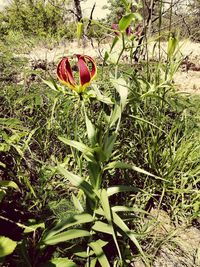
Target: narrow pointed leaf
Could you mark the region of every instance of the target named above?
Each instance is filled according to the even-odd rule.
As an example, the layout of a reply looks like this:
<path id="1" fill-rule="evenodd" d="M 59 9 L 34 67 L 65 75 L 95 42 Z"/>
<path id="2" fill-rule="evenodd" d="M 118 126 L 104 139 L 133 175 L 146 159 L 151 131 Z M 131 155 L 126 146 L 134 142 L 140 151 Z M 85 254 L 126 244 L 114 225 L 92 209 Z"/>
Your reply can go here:
<path id="1" fill-rule="evenodd" d="M 31 225 L 26 227 L 24 231 L 24 233 L 28 233 L 35 232 L 38 228 L 45 229 L 45 224 L 43 223 L 39 223 L 37 224 Z"/>
<path id="2" fill-rule="evenodd" d="M 101 240 L 97 240 L 97 241 L 89 243 L 89 245 L 93 250 L 96 255 L 98 260 L 102 267 L 110 267 L 110 265 L 106 256 L 104 253 L 104 252 L 101 245 L 102 245 L 101 242 L 102 244 Z"/>
<path id="3" fill-rule="evenodd" d="M 92 123 L 90 119 L 88 117 L 86 113 L 85 111 L 85 119 L 87 131 L 88 138 L 93 148 L 95 146 L 96 142 L 96 134 L 95 127 Z"/>
<path id="4" fill-rule="evenodd" d="M 109 124 L 110 122 L 110 128 L 115 125 L 115 124 L 119 119 L 120 117 L 121 119 L 122 110 L 121 106 L 117 104 L 116 104 L 114 109 L 110 117 Z"/>
<path id="5" fill-rule="evenodd" d="M 62 220 L 53 228 L 47 233 L 45 239 L 57 234 L 61 232 L 70 227 L 75 226 L 86 223 L 92 222 L 94 220 L 92 216 L 90 214 L 86 213 L 81 213 L 83 214 L 77 214 L 70 217 L 64 220 Z"/>
<path id="6" fill-rule="evenodd" d="M 178 39 L 174 36 L 170 36 L 168 41 L 167 54 L 169 59 L 173 58 L 171 57 L 173 56 L 178 44 Z"/>
<path id="7" fill-rule="evenodd" d="M 163 180 L 164 181 L 168 181 L 164 179 L 155 175 L 151 174 L 151 173 L 133 165 L 117 161 L 113 162 L 112 162 L 105 166 L 104 170 L 113 169 L 119 168 L 120 169 L 128 169 L 133 170 L 140 173 L 144 174 L 148 176 L 153 177 L 157 179 Z"/>
<path id="8" fill-rule="evenodd" d="M 72 200 L 75 207 L 79 212 L 83 212 L 84 210 L 78 198 L 72 193 Z"/>
<path id="9" fill-rule="evenodd" d="M 119 27 L 120 31 L 125 31 L 131 23 L 134 17 L 134 14 L 132 13 L 130 13 L 122 17 L 120 21 L 119 22 Z"/>
<path id="10" fill-rule="evenodd" d="M 92 90 L 88 91 L 95 96 L 93 97 L 96 97 L 96 99 L 103 103 L 107 104 L 108 105 L 113 105 L 114 103 L 111 98 L 107 96 L 104 94 L 103 93 L 103 92 L 99 90 L 97 86 L 94 83 L 92 86 L 94 90 Z"/>
<path id="11" fill-rule="evenodd" d="M 112 211 L 117 212 L 134 212 L 138 214 L 138 213 L 142 213 L 148 215 L 150 214 L 144 210 L 132 207 L 122 206 L 114 206 L 113 208 L 112 206 Z"/>
<path id="12" fill-rule="evenodd" d="M 85 230 L 79 229 L 72 229 L 67 231 L 66 231 L 56 235 L 54 235 L 50 237 L 43 240 L 43 243 L 47 245 L 53 245 L 64 242 L 78 238 L 84 237 L 88 237 L 90 236 L 90 232 Z"/>
<path id="13" fill-rule="evenodd" d="M 112 235 L 113 233 L 113 231 L 112 226 L 106 223 L 100 221 L 96 221 L 92 228 L 94 231 L 100 232 Z"/>
<path id="14" fill-rule="evenodd" d="M 114 133 L 112 135 L 106 138 L 104 142 L 104 146 L 103 149 L 106 156 L 107 160 L 109 159 L 112 153 L 113 149 L 117 136 L 117 135 L 118 134 Z"/>
<path id="15" fill-rule="evenodd" d="M 60 91 L 58 86 L 52 78 L 50 81 L 49 81 L 42 79 L 43 83 L 45 84 L 50 88 L 55 91 Z"/>
<path id="16" fill-rule="evenodd" d="M 91 249 L 89 253 L 86 251 L 80 251 L 73 253 L 77 256 L 83 258 L 88 258 L 90 256 L 94 255 L 94 253 Z"/>
<path id="17" fill-rule="evenodd" d="M 110 53 L 111 53 L 116 44 L 119 40 L 119 36 L 115 36 L 114 40 L 113 41 L 110 49 Z"/>
<path id="18" fill-rule="evenodd" d="M 97 258 L 95 258 L 91 260 L 90 263 L 90 267 L 96 267 Z"/>
<path id="19" fill-rule="evenodd" d="M 112 83 L 119 94 L 120 96 L 121 107 L 122 109 L 123 110 L 126 104 L 128 95 L 128 89 L 126 81 L 122 78 L 117 78 L 119 79 L 111 79 Z"/>
<path id="20" fill-rule="evenodd" d="M 58 171 L 66 178 L 75 186 L 83 190 L 86 195 L 90 198 L 94 200 L 96 196 L 91 185 L 82 178 L 81 177 L 70 172 L 69 172 L 61 166 L 58 166 Z"/>
<path id="21" fill-rule="evenodd" d="M 106 51 L 104 55 L 104 61 L 103 59 L 104 64 L 105 64 L 109 57 L 109 53 Z"/>
<path id="22" fill-rule="evenodd" d="M 77 265 L 71 260 L 67 258 L 54 258 L 44 265 L 41 266 L 44 267 L 54 267 L 52 266 L 57 267 L 78 267 L 78 265 Z"/>
<path id="23" fill-rule="evenodd" d="M 93 158 L 93 150 L 89 147 L 84 144 L 77 141 L 70 140 L 60 136 L 57 138 L 64 143 L 72 147 L 73 147 L 79 151 L 83 153 L 83 155 L 84 155 L 88 158 L 92 160 Z"/>
<path id="24" fill-rule="evenodd" d="M 17 184 L 15 182 L 7 180 L 2 180 L 4 181 L 0 181 L 0 187 L 9 187 L 13 188 L 17 190 L 19 190 L 19 188 Z"/>
<path id="25" fill-rule="evenodd" d="M 111 227 L 113 239 L 115 243 L 116 247 L 117 248 L 120 259 L 121 259 L 121 252 L 118 244 L 115 230 L 113 226 L 113 222 L 112 217 L 111 210 L 107 194 L 107 191 L 104 189 L 103 189 L 100 194 L 100 199 L 103 211 L 104 211 L 104 215 L 106 218 L 108 222 Z"/>
<path id="26" fill-rule="evenodd" d="M 111 223 L 112 219 L 111 221 L 111 214 L 110 207 L 108 199 L 107 193 L 105 189 L 102 189 L 100 196 L 100 199 L 102 207 L 104 211 L 105 216 L 109 223 Z"/>
<path id="27" fill-rule="evenodd" d="M 148 262 L 144 253 L 139 243 L 135 237 L 134 233 L 132 232 L 119 216 L 113 211 L 113 220 L 114 222 L 123 232 L 135 245 L 145 260 L 147 262 Z"/>
<path id="28" fill-rule="evenodd" d="M 118 193 L 125 192 L 137 192 L 141 191 L 141 190 L 135 187 L 131 186 L 128 186 L 121 185 L 117 186 L 109 187 L 107 190 L 107 195 L 110 196 L 111 196 Z"/>

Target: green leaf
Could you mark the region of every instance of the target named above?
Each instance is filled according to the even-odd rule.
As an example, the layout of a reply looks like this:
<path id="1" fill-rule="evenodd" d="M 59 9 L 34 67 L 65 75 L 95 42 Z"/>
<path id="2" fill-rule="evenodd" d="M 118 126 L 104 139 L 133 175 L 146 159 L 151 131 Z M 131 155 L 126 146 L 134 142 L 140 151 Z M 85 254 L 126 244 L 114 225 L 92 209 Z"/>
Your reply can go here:
<path id="1" fill-rule="evenodd" d="M 74 253 L 76 256 L 84 258 L 88 258 L 90 256 L 94 255 L 94 253 L 91 249 L 89 253 L 86 251 L 79 251 Z"/>
<path id="2" fill-rule="evenodd" d="M 121 252 L 118 244 L 116 235 L 115 230 L 113 226 L 113 222 L 111 212 L 111 210 L 107 194 L 107 192 L 104 188 L 102 191 L 101 189 L 100 196 L 100 200 L 104 214 L 104 215 L 106 218 L 108 222 L 111 226 L 112 234 L 115 244 L 119 254 L 120 260 L 121 258 Z"/>
<path id="3" fill-rule="evenodd" d="M 64 242 L 74 239 L 84 237 L 88 237 L 90 236 L 90 232 L 85 230 L 79 229 L 72 229 L 65 232 L 63 232 L 59 234 L 48 237 L 48 235 L 43 241 L 43 243 L 47 245 L 53 245 Z"/>
<path id="4" fill-rule="evenodd" d="M 45 224 L 43 223 L 38 223 L 40 224 L 36 224 L 28 226 L 25 228 L 24 233 L 28 233 L 36 231 L 38 228 L 45 229 Z"/>
<path id="5" fill-rule="evenodd" d="M 110 205 L 108 199 L 107 193 L 105 189 L 102 189 L 100 195 L 100 200 L 105 216 L 108 222 L 111 223 L 112 221 L 111 216 Z"/>
<path id="6" fill-rule="evenodd" d="M 97 258 L 95 258 L 90 261 L 90 265 L 88 266 L 92 267 L 96 267 Z"/>
<path id="7" fill-rule="evenodd" d="M 143 257 L 143 258 L 147 264 L 148 261 L 139 243 L 135 237 L 134 234 L 123 221 L 113 210 L 113 220 L 114 222 L 123 232 L 135 245 Z M 149 266 L 148 264 L 147 266 Z"/>
<path id="8" fill-rule="evenodd" d="M 4 163 L 0 161 L 0 166 L 4 168 L 6 168 L 6 164 L 4 164 Z M 1 151 L 4 151 L 4 149 L 1 150 L 1 146 L 0 148 L 0 152 Z M 2 145 L 2 144 L 1 143 L 1 145 Z"/>
<path id="9" fill-rule="evenodd" d="M 12 127 L 17 126 L 18 126 L 22 124 L 23 123 L 19 120 L 15 118 L 0 118 L 0 124 L 4 126 L 14 126 Z"/>
<path id="10" fill-rule="evenodd" d="M 121 118 L 122 110 L 121 106 L 117 104 L 116 103 L 114 110 L 113 110 L 109 120 L 110 128 L 113 126 L 114 126 L 114 125 L 119 118 Z"/>
<path id="11" fill-rule="evenodd" d="M 130 13 L 122 17 L 120 21 L 119 22 L 119 27 L 120 31 L 125 31 L 130 25 L 134 17 L 134 14 L 132 13 Z"/>
<path id="12" fill-rule="evenodd" d="M 98 189 L 100 185 L 102 177 L 101 179 L 101 168 L 99 163 L 93 162 L 89 162 L 88 164 L 88 168 L 89 172 L 90 182 L 93 187 L 94 188 Z M 98 154 L 97 156 L 99 156 Z"/>
<path id="13" fill-rule="evenodd" d="M 63 137 L 60 137 L 59 135 L 58 139 L 64 143 L 72 147 L 73 147 L 79 151 L 83 153 L 83 155 L 87 160 L 92 161 L 94 160 L 93 153 L 93 149 L 92 149 L 84 144 L 77 141 L 70 140 Z"/>
<path id="14" fill-rule="evenodd" d="M 87 131 L 88 138 L 92 147 L 94 147 L 96 143 L 96 131 L 94 126 L 90 120 L 89 119 L 85 111 L 85 119 Z"/>
<path id="15" fill-rule="evenodd" d="M 72 200 L 75 207 L 79 212 L 83 212 L 84 210 L 78 198 L 72 193 Z"/>
<path id="16" fill-rule="evenodd" d="M 151 122 L 139 117 L 132 115 L 129 116 L 137 120 L 141 121 L 150 125 L 156 128 L 157 129 L 158 129 L 164 133 L 165 134 L 167 133 L 164 131 L 156 125 L 152 123 Z"/>
<path id="17" fill-rule="evenodd" d="M 21 180 L 23 179 L 24 184 L 26 184 L 27 188 L 29 188 L 30 191 L 35 198 L 37 198 L 34 188 L 31 184 L 28 176 L 23 174 L 23 172 L 20 176 Z"/>
<path id="18" fill-rule="evenodd" d="M 77 265 L 71 260 L 67 258 L 54 258 L 44 265 L 41 267 L 78 267 L 78 265 Z"/>
<path id="19" fill-rule="evenodd" d="M 143 19 L 141 15 L 142 14 L 135 12 L 137 13 L 133 13 L 134 18 L 139 21 L 141 21 Z"/>
<path id="20" fill-rule="evenodd" d="M 135 187 L 131 186 L 120 185 L 118 186 L 109 187 L 107 190 L 107 195 L 110 196 L 111 196 L 118 193 L 125 192 L 137 192 L 141 191 L 141 190 Z"/>
<path id="21" fill-rule="evenodd" d="M 168 41 L 167 54 L 169 59 L 171 59 L 173 56 L 178 44 L 178 39 L 174 36 L 170 36 Z"/>
<path id="22" fill-rule="evenodd" d="M 129 1 L 125 0 L 121 0 L 121 1 L 125 7 L 126 8 L 130 7 L 129 6 Z"/>
<path id="23" fill-rule="evenodd" d="M 13 181 L 3 180 L 4 181 L 0 181 L 0 187 L 9 187 L 13 188 L 17 190 L 19 190 L 19 189 L 18 185 L 14 182 Z"/>
<path id="24" fill-rule="evenodd" d="M 82 178 L 81 177 L 70 172 L 69 172 L 61 166 L 58 166 L 58 171 L 66 178 L 75 186 L 83 190 L 83 191 L 89 198 L 94 200 L 96 197 L 96 196 L 91 185 Z"/>
<path id="25" fill-rule="evenodd" d="M 112 211 L 117 212 L 133 212 L 139 214 L 137 213 L 142 213 L 148 215 L 150 214 L 144 210 L 133 207 L 121 206 L 114 206 L 113 208 L 112 206 Z"/>
<path id="26" fill-rule="evenodd" d="M 82 36 L 83 32 L 83 23 L 82 22 L 78 22 L 77 25 L 77 36 L 78 40 L 80 40 Z"/>
<path id="27" fill-rule="evenodd" d="M 112 105 L 114 104 L 110 97 L 107 96 L 102 93 L 94 83 L 92 86 L 94 90 L 90 90 L 89 93 L 94 94 L 94 98 L 95 96 L 97 100 L 108 105 Z"/>
<path id="28" fill-rule="evenodd" d="M 124 169 L 128 169 L 133 170 L 137 172 L 141 173 L 148 176 L 168 182 L 168 181 L 162 178 L 152 174 L 147 171 L 144 170 L 140 168 L 133 165 L 117 161 L 109 163 L 105 166 L 104 171 L 110 169 L 117 169 L 115 168 Z"/>
<path id="29" fill-rule="evenodd" d="M 112 153 L 113 148 L 117 137 L 117 135 L 118 134 L 114 133 L 110 136 L 105 138 L 103 148 L 104 153 L 106 156 L 107 160 L 109 159 Z"/>
<path id="30" fill-rule="evenodd" d="M 93 150 L 94 152 L 94 156 L 97 162 L 100 162 L 98 161 L 102 162 L 106 161 L 107 158 L 103 150 L 100 146 L 96 146 Z M 96 162 L 95 163 L 91 162 L 88 163 L 95 164 Z"/>
<path id="31" fill-rule="evenodd" d="M 47 85 L 47 86 L 53 90 L 58 92 L 59 90 L 60 92 L 60 89 L 56 83 L 53 78 L 49 81 L 42 79 L 43 83 Z"/>
<path id="32" fill-rule="evenodd" d="M 128 89 L 126 81 L 122 78 L 117 78 L 119 79 L 111 79 L 111 81 L 113 85 L 119 94 L 120 96 L 120 102 L 122 110 L 122 112 L 126 104 L 128 95 Z"/>
<path id="33" fill-rule="evenodd" d="M 10 239 L 10 238 L 2 236 L 0 236 L 0 258 L 3 257 L 4 257 L 12 253 L 13 253 L 13 252 L 15 249 L 17 245 L 17 242 Z"/>
<path id="34" fill-rule="evenodd" d="M 28 130 L 22 126 L 22 122 L 19 120 L 15 118 L 0 118 L 0 126 L 2 127 L 6 127 L 4 128 L 8 127 L 12 129 L 24 130 Z"/>
<path id="35" fill-rule="evenodd" d="M 104 233 L 112 235 L 113 234 L 113 230 L 112 226 L 106 223 L 100 221 L 96 221 L 94 225 L 92 227 L 93 230 L 95 231 Z"/>
<path id="36" fill-rule="evenodd" d="M 5 191 L 0 189 L 0 202 L 1 202 L 6 194 Z"/>
<path id="37" fill-rule="evenodd" d="M 102 267 L 110 267 L 110 265 L 106 256 L 104 253 L 103 249 L 102 248 L 102 240 L 97 240 L 97 241 L 89 243 L 89 246 L 92 248 L 98 259 L 98 260 Z"/>
<path id="38" fill-rule="evenodd" d="M 64 220 L 62 220 L 45 235 L 47 236 L 43 239 L 50 238 L 52 236 L 57 234 L 61 232 L 70 227 L 83 224 L 86 223 L 92 222 L 94 219 L 90 214 L 86 213 L 81 213 L 83 214 L 77 214 L 70 217 Z"/>
<path id="39" fill-rule="evenodd" d="M 113 41 L 110 49 L 110 53 L 111 53 L 116 44 L 119 40 L 119 37 L 117 36 L 116 35 Z"/>
<path id="40" fill-rule="evenodd" d="M 105 63 L 108 59 L 109 57 L 109 53 L 106 51 L 104 55 L 104 61 L 103 59 L 104 65 Z"/>

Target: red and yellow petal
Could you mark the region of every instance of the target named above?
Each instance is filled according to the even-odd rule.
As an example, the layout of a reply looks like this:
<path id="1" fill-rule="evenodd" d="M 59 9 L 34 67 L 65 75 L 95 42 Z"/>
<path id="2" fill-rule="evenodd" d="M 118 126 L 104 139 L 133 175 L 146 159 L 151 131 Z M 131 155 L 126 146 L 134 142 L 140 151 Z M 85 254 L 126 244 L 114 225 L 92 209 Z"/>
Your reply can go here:
<path id="1" fill-rule="evenodd" d="M 96 64 L 93 58 L 89 56 L 85 55 L 83 57 L 87 59 L 88 62 L 92 64 L 92 69 L 90 73 L 91 75 L 91 79 L 92 81 L 95 77 L 97 73 L 97 69 Z"/>
<path id="2" fill-rule="evenodd" d="M 83 86 L 86 84 L 87 84 L 91 81 L 91 77 L 90 72 L 87 66 L 83 56 L 79 56 L 78 58 L 78 62 L 77 65 L 79 69 L 79 73 L 80 85 Z"/>
<path id="3" fill-rule="evenodd" d="M 57 76 L 61 83 L 67 86 L 71 89 L 79 93 L 83 92 L 85 89 L 91 82 L 95 77 L 97 72 L 97 70 L 95 62 L 92 57 L 85 55 L 75 54 L 78 59 L 78 60 L 77 64 L 79 72 L 79 86 L 76 82 L 73 75 L 71 67 L 69 61 L 67 57 L 64 57 L 59 63 L 57 69 Z M 87 65 L 91 63 L 91 68 Z"/>
<path id="4" fill-rule="evenodd" d="M 67 57 L 64 57 L 60 62 L 58 65 L 57 70 L 57 75 L 61 83 L 68 86 L 71 89 L 75 90 L 76 85 L 75 81 L 71 68 L 69 61 Z"/>

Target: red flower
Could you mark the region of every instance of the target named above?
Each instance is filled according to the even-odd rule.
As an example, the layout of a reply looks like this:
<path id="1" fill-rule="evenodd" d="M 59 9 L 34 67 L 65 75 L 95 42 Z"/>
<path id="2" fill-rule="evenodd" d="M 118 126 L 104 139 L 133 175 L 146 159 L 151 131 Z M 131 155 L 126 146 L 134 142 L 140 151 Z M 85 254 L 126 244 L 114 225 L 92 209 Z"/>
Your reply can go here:
<path id="1" fill-rule="evenodd" d="M 114 24 L 114 22 L 111 27 L 114 31 L 114 33 L 118 36 L 122 35 L 121 34 L 119 30 L 119 28 L 118 24 Z"/>
<path id="2" fill-rule="evenodd" d="M 60 62 L 57 67 L 57 75 L 59 80 L 62 84 L 66 85 L 71 89 L 77 92 L 77 93 L 81 93 L 90 85 L 91 81 L 95 78 L 97 71 L 96 65 L 95 62 L 92 57 L 85 55 L 81 55 L 77 54 L 74 56 L 76 56 L 78 60 L 76 66 L 78 70 L 79 82 L 79 83 L 76 82 L 70 64 L 68 57 L 64 57 Z M 90 65 L 92 66 L 90 68 L 89 64 Z"/>
<path id="3" fill-rule="evenodd" d="M 132 31 L 131 26 L 130 26 L 126 28 L 126 34 L 127 36 L 131 36 L 133 32 Z"/>
<path id="4" fill-rule="evenodd" d="M 118 36 L 122 35 L 121 34 L 121 32 L 120 32 L 118 24 L 114 24 L 114 22 L 111 27 L 114 31 L 114 33 Z M 128 26 L 125 31 L 126 36 L 130 36 L 133 32 L 132 31 L 131 26 Z"/>

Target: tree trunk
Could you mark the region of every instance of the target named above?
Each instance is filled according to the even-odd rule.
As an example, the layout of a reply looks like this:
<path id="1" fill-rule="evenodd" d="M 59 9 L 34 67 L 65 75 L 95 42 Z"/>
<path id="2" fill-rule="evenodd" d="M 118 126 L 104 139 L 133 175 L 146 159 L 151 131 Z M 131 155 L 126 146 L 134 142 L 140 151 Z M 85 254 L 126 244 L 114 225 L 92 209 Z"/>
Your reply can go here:
<path id="1" fill-rule="evenodd" d="M 82 20 L 82 12 L 80 2 L 80 0 L 74 0 L 75 9 L 76 9 L 77 20 L 80 21 Z"/>

